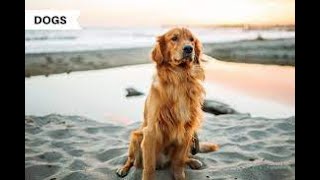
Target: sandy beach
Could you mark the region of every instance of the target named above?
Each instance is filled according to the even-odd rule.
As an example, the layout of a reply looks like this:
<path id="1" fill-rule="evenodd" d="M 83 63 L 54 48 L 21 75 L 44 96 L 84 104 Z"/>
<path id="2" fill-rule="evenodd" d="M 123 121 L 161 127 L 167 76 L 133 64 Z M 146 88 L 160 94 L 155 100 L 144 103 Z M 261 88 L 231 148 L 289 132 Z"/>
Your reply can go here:
<path id="1" fill-rule="evenodd" d="M 25 179 L 35 180 L 70 179 L 68 180 L 91 179 L 121 179 L 115 174 L 116 169 L 124 163 L 127 153 L 128 143 L 128 139 L 130 131 L 138 127 L 141 122 L 138 122 L 125 126 L 119 124 L 105 123 L 99 123 L 84 117 L 74 116 L 52 115 L 39 117 L 29 116 L 25 116 Z M 186 172 L 187 179 L 240 179 L 247 180 L 264 179 L 268 180 L 283 179 L 294 179 L 295 163 L 295 117 L 280 119 L 254 118 L 247 114 L 213 116 L 215 115 L 207 114 L 199 134 L 200 141 L 209 141 L 218 143 L 222 147 L 219 151 L 212 153 L 195 155 L 195 157 L 203 162 L 204 166 L 199 170 L 193 170 L 187 167 Z M 132 168 L 125 179 L 141 179 L 141 169 Z M 156 172 L 157 179 L 171 179 L 170 174 L 168 169 L 163 169 Z"/>
<path id="2" fill-rule="evenodd" d="M 130 65 L 146 63 L 150 63 L 149 55 L 152 48 L 148 47 L 149 48 L 138 48 L 122 49 L 102 50 L 92 51 L 70 52 L 47 53 L 31 54 L 25 54 L 25 76 L 28 77 L 34 75 L 46 75 L 62 73 L 69 73 L 75 71 L 93 70 L 117 67 L 125 65 Z"/>
<path id="3" fill-rule="evenodd" d="M 269 40 L 261 39 L 257 39 L 253 40 L 246 40 L 234 42 L 230 43 L 231 42 L 221 43 L 214 43 L 204 44 L 205 54 L 221 60 L 233 62 L 237 62 L 252 63 L 263 64 L 286 65 L 295 66 L 295 38 L 281 39 Z"/>
<path id="4" fill-rule="evenodd" d="M 116 174 L 116 169 L 123 164 L 127 156 L 128 140 L 130 132 L 139 126 L 142 118 L 143 104 L 151 81 L 151 77 L 154 70 L 149 58 L 150 48 L 133 48 L 127 49 L 62 53 L 32 54 L 25 54 L 25 93 L 26 97 L 25 136 L 25 179 L 36 180 L 127 179 L 141 179 L 141 169 L 132 168 L 126 178 L 119 178 Z M 207 100 L 216 100 L 222 102 L 219 106 L 231 107 L 238 113 L 234 114 L 216 115 L 206 112 L 199 134 L 200 141 L 207 141 L 219 144 L 221 148 L 216 152 L 205 154 L 196 154 L 195 158 L 203 162 L 204 166 L 199 170 L 193 170 L 186 166 L 186 173 L 187 179 L 196 179 L 205 180 L 209 179 L 274 180 L 280 179 L 288 180 L 295 179 L 295 110 L 294 57 L 289 61 L 281 56 L 273 56 L 280 61 L 268 61 L 267 65 L 236 63 L 241 62 L 241 58 L 228 62 L 227 58 L 222 61 L 203 54 L 206 77 L 205 86 Z M 126 88 L 130 87 L 139 90 L 143 94 L 135 97 L 126 97 Z M 168 169 L 157 170 L 157 179 L 171 179 Z M 215 49 L 216 45 L 205 45 L 205 53 L 212 56 L 211 52 Z M 264 59 L 256 53 L 253 59 L 248 58 L 248 62 L 254 63 Z M 247 47 L 252 43 L 258 42 L 245 42 Z M 283 64 L 288 66 L 277 66 Z"/>
<path id="5" fill-rule="evenodd" d="M 139 48 L 114 49 L 90 51 L 68 52 L 38 53 L 31 53 L 25 54 L 25 76 L 27 77 L 37 75 L 47 75 L 61 73 L 69 73 L 75 71 L 102 69 L 116 67 L 126 65 L 131 65 L 147 63 L 151 63 L 149 56 L 152 47 L 143 47 Z M 252 40 L 232 42 L 222 43 L 204 43 L 204 54 L 205 54 L 223 61 L 264 64 L 285 65 L 294 66 L 295 62 L 295 56 L 294 52 L 295 44 L 295 39 L 278 39 L 274 40 Z"/>
<path id="6" fill-rule="evenodd" d="M 294 0 L 191 0 L 185 1 L 155 0 L 124 1 L 118 0 L 62 1 L 54 0 L 25 0 L 25 154 L 25 180 L 142 180 L 142 170 L 136 162 L 128 171 L 117 171 L 128 159 L 130 139 L 140 139 L 140 135 L 130 133 L 140 128 L 145 118 L 159 114 L 159 118 L 177 127 L 170 138 L 160 137 L 166 147 L 162 148 L 165 154 L 155 158 L 165 162 L 156 165 L 155 180 L 163 180 L 184 179 L 180 171 L 180 160 L 176 161 L 166 154 L 179 157 L 178 151 L 185 151 L 176 144 L 187 143 L 181 136 L 188 127 L 194 125 L 187 122 L 190 118 L 198 117 L 197 113 L 203 114 L 199 128 L 195 130 L 190 156 L 200 162 L 195 163 L 187 159 L 185 166 L 185 180 L 295 180 L 296 147 L 295 142 L 295 37 L 296 5 Z M 190 77 L 198 74 L 199 68 L 189 70 L 197 59 L 204 71 L 204 81 Z M 151 147 L 154 139 L 150 138 L 142 142 L 151 153 L 159 147 Z M 159 63 L 175 67 L 163 70 L 156 77 Z M 152 166 L 153 160 L 144 156 L 145 166 Z M 199 107 L 195 98 L 203 95 L 203 104 Z M 161 96 L 157 101 L 147 101 L 151 91 L 151 98 Z M 200 153 L 212 151 L 214 147 L 205 143 L 218 145 L 214 152 Z M 6 139 L 12 143 L 11 134 L 7 134 Z M 155 121 L 159 128 L 166 128 L 162 124 Z M 4 127 L 14 131 L 16 127 Z M 12 150 L 11 145 L 2 148 Z M 147 170 L 146 173 L 152 176 L 153 172 Z M 134 146 L 140 142 L 132 141 Z M 8 59 L 13 62 L 20 59 Z M 17 167 L 11 167 L 15 172 Z M 8 38 L 13 36 L 9 33 Z"/>

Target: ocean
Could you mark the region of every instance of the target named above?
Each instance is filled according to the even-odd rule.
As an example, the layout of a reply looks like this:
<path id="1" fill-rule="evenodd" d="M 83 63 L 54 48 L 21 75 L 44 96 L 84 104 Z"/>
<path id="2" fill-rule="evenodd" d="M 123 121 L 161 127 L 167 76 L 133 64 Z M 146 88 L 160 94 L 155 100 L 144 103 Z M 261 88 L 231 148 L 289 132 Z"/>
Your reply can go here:
<path id="1" fill-rule="evenodd" d="M 169 28 L 159 27 L 139 27 L 137 28 L 132 27 L 128 28 L 84 28 L 81 30 L 66 30 L 62 31 L 50 30 L 25 30 L 25 54 L 37 53 L 66 52 L 111 49 L 119 49 L 143 47 L 149 47 L 153 45 L 155 41 L 155 37 L 164 33 Z M 204 43 L 209 43 L 230 42 L 235 41 L 256 39 L 259 35 L 265 39 L 295 38 L 295 31 L 289 31 L 285 29 L 277 28 L 253 30 L 248 30 L 241 28 L 198 28 L 190 28 L 195 35 Z"/>

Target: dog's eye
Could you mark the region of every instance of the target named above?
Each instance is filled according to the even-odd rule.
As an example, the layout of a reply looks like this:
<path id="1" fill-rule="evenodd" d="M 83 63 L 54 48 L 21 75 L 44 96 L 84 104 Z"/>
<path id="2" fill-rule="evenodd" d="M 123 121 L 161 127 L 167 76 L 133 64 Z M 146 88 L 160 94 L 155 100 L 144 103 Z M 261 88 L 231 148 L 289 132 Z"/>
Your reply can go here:
<path id="1" fill-rule="evenodd" d="M 192 38 L 191 36 L 190 41 L 193 42 L 194 40 L 193 36 Z"/>
<path id="2" fill-rule="evenodd" d="M 175 35 L 174 38 L 173 36 L 171 40 L 173 41 L 177 41 L 178 39 L 177 35 L 176 37 Z"/>

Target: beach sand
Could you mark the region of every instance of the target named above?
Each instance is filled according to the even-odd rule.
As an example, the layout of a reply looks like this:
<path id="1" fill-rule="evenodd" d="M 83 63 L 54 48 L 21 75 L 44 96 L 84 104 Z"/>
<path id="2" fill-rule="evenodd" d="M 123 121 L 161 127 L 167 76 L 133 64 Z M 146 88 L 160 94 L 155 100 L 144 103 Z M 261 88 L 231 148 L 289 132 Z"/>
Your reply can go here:
<path id="1" fill-rule="evenodd" d="M 100 69 L 116 67 L 126 65 L 133 65 L 145 63 L 150 63 L 149 55 L 151 51 L 151 48 L 133 48 L 129 49 L 117 49 L 105 50 L 73 52 L 44 53 L 36 54 L 25 54 L 25 77 L 36 75 L 46 75 L 64 73 L 69 73 L 75 71 L 93 70 Z"/>
<path id="2" fill-rule="evenodd" d="M 46 116 L 39 117 L 31 116 L 25 116 L 25 179 L 36 180 L 47 179 L 45 180 L 62 179 L 76 180 L 87 179 L 121 179 L 116 174 L 116 169 L 123 164 L 127 156 L 128 142 L 130 132 L 139 127 L 140 121 L 126 126 L 120 124 L 100 123 L 83 117 L 75 116 L 64 116 L 53 114 Z M 220 151 L 204 154 L 198 154 L 194 157 L 204 162 L 204 166 L 199 170 L 192 170 L 186 166 L 186 175 L 187 179 L 198 179 L 202 180 L 213 179 L 240 179 L 247 180 L 266 179 L 270 180 L 285 179 L 295 179 L 295 117 L 280 119 L 254 118 L 247 114 L 227 115 L 215 116 L 207 113 L 201 129 L 199 132 L 200 141 L 206 141 L 218 143 L 221 147 Z M 141 169 L 132 168 L 129 173 L 124 179 L 141 179 Z M 156 171 L 157 179 L 171 179 L 170 171 L 166 169 Z"/>
<path id="3" fill-rule="evenodd" d="M 25 54 L 25 76 L 44 75 L 51 77 L 41 76 L 26 78 L 25 154 L 25 179 L 36 180 L 49 180 L 120 179 L 116 174 L 116 169 L 122 165 L 126 159 L 130 132 L 139 127 L 142 114 L 142 106 L 145 95 L 140 97 L 127 99 L 125 95 L 125 88 L 131 85 L 146 94 L 150 84 L 152 65 L 143 65 L 74 73 L 73 71 L 95 70 L 125 65 L 149 63 L 150 48 L 63 53 L 37 54 Z M 224 103 L 231 105 L 240 114 L 214 115 L 206 113 L 199 135 L 200 141 L 214 142 L 221 146 L 218 152 L 203 154 L 198 154 L 194 157 L 203 162 L 204 166 L 199 170 L 192 170 L 186 166 L 186 173 L 187 179 L 226 179 L 261 180 L 295 179 L 295 128 L 294 105 L 294 67 L 282 66 L 265 66 L 222 62 L 204 55 L 206 72 L 206 82 L 207 99 L 220 100 Z M 277 106 L 268 105 L 264 106 L 260 98 L 284 104 L 289 107 L 285 115 L 278 118 L 270 118 L 277 114 Z M 128 119 L 136 121 L 124 121 L 99 118 L 105 111 L 118 115 L 122 115 L 127 118 L 132 110 L 133 115 Z M 132 168 L 125 179 L 141 179 L 141 169 Z M 159 180 L 171 178 L 169 169 L 157 170 L 156 176 Z M 227 93 L 238 91 L 252 97 L 252 101 L 237 93 Z M 270 114 L 265 116 L 249 115 L 250 111 L 256 111 L 260 114 Z M 221 85 L 221 90 L 214 85 Z M 75 113 L 78 116 L 67 116 Z M 118 99 L 112 103 L 110 99 Z M 84 114 L 90 114 L 87 119 Z"/>
<path id="4" fill-rule="evenodd" d="M 143 48 L 115 49 L 93 51 L 73 52 L 39 53 L 41 54 L 25 54 L 25 77 L 28 77 L 36 75 L 46 75 L 62 73 L 69 73 L 75 71 L 93 70 L 109 68 L 126 65 L 133 65 L 145 63 L 151 63 L 150 54 L 152 47 L 147 47 Z M 295 62 L 295 39 L 279 39 L 275 40 L 251 40 L 235 42 L 204 44 L 203 53 L 223 61 L 266 64 L 287 65 L 294 66 Z"/>
<path id="5" fill-rule="evenodd" d="M 252 63 L 265 64 L 286 65 L 295 66 L 295 38 L 290 38 L 288 39 L 281 39 L 267 40 L 263 39 L 261 40 L 257 39 L 253 40 L 246 40 L 234 42 L 216 43 L 204 44 L 204 50 L 205 54 L 209 55 L 215 58 L 226 61 L 235 62 Z"/>

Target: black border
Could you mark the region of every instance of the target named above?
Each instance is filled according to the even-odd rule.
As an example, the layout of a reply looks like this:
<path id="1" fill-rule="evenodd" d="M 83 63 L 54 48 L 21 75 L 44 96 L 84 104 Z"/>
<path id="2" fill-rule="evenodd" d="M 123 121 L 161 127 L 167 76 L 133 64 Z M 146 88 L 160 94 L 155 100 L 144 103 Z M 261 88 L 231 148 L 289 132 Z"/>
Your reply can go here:
<path id="1" fill-rule="evenodd" d="M 3 111 L 1 114 L 1 144 L 1 154 L 2 158 L 1 165 L 2 179 L 23 179 L 24 163 L 23 164 L 24 157 L 24 128 L 23 121 L 25 111 L 24 75 L 24 41 L 25 37 L 24 28 L 24 21 L 25 23 L 24 14 L 25 2 L 21 1 L 18 2 L 14 1 L 7 1 L 2 3 L 2 8 L 0 20 L 1 22 L 1 50 L 2 53 L 0 69 L 1 77 L 1 85 L 2 103 L 1 110 Z M 13 4 L 7 4 L 11 2 Z"/>
<path id="2" fill-rule="evenodd" d="M 320 61 L 318 52 L 320 52 L 319 39 L 319 21 L 318 17 L 319 7 L 317 4 L 310 1 L 295 1 L 295 49 L 295 107 L 296 111 L 295 120 L 295 129 L 296 127 L 295 136 L 295 176 L 299 179 L 317 179 L 319 165 L 317 164 L 319 161 L 318 140 L 320 129 L 317 125 L 319 109 L 318 108 L 318 96 L 320 92 L 318 83 L 319 81 L 319 67 L 317 62 Z"/>

